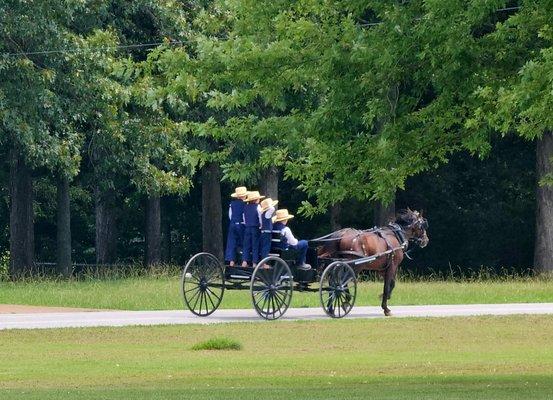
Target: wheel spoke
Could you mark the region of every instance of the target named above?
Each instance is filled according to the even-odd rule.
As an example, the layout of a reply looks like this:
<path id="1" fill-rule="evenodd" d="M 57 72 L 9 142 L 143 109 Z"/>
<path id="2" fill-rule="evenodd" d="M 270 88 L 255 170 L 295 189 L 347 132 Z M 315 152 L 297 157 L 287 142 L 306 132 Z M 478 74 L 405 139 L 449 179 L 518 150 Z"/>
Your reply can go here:
<path id="1" fill-rule="evenodd" d="M 343 310 L 342 308 L 343 302 L 342 293 L 339 293 L 338 296 L 338 315 L 341 316 Z"/>
<path id="2" fill-rule="evenodd" d="M 287 296 L 277 291 L 275 291 L 273 295 L 274 295 L 275 300 L 276 300 L 279 307 L 279 308 L 284 304 Z"/>
<path id="3" fill-rule="evenodd" d="M 207 289 L 206 290 L 210 293 L 215 297 L 217 298 L 217 301 L 221 301 L 222 297 L 218 295 L 218 294 L 211 290 L 209 286 L 205 288 Z"/>
<path id="4" fill-rule="evenodd" d="M 284 303 L 289 296 L 288 292 L 283 291 L 279 290 L 276 290 L 275 294 L 278 294 L 280 297 Z"/>
<path id="5" fill-rule="evenodd" d="M 272 277 L 273 278 L 271 283 L 276 284 L 278 281 L 280 276 L 281 276 L 283 268 L 283 266 L 279 264 L 278 264 L 274 267 Z"/>
<path id="6" fill-rule="evenodd" d="M 269 298 L 270 308 L 269 306 L 268 311 L 271 310 L 271 312 L 273 315 L 273 320 L 274 318 L 275 310 L 275 306 L 274 297 L 271 292 L 270 294 L 269 292 Z"/>
<path id="7" fill-rule="evenodd" d="M 212 297 L 218 298 L 214 294 L 213 296 L 208 293 L 212 293 L 210 292 L 206 291 L 206 297 L 209 301 L 211 304 L 212 308 L 214 308 L 216 307 L 214 302 L 212 301 Z M 206 308 L 207 306 L 207 300 L 206 302 Z M 206 311 L 208 311 L 207 308 Z"/>
<path id="8" fill-rule="evenodd" d="M 184 290 L 184 293 L 187 293 L 191 291 L 198 291 L 199 289 L 199 287 L 197 286 L 195 286 L 190 289 Z"/>
<path id="9" fill-rule="evenodd" d="M 269 290 L 270 289 L 266 289 L 258 291 L 257 291 L 253 293 L 254 296 L 258 296 L 263 294 L 263 295 L 267 293 Z"/>
<path id="10" fill-rule="evenodd" d="M 215 279 L 220 278 L 220 271 L 215 269 L 209 270 L 206 274 L 205 278 L 206 282 L 210 282 Z"/>
<path id="11" fill-rule="evenodd" d="M 269 303 L 269 299 L 267 294 L 266 293 L 263 297 L 263 304 L 261 308 L 262 312 L 266 315 L 268 314 L 268 312 L 270 304 L 267 303 Z M 265 307 L 267 304 L 267 309 L 265 312 Z"/>
<path id="12" fill-rule="evenodd" d="M 186 278 L 186 280 L 193 280 L 191 281 L 198 283 L 199 285 L 200 281 L 200 278 L 195 275 L 194 272 L 188 272 L 186 273 L 190 273 L 190 277 Z"/>
<path id="13" fill-rule="evenodd" d="M 259 292 L 256 294 L 261 294 L 263 295 L 259 297 L 257 301 L 255 301 L 255 305 L 258 306 L 261 301 L 264 300 L 263 307 L 265 304 L 265 302 L 267 297 L 266 295 L 267 291 L 263 291 L 265 292 Z M 263 308 L 262 306 L 261 308 Z"/>
<path id="14" fill-rule="evenodd" d="M 191 304 L 194 299 L 198 300 L 196 298 L 201 292 L 202 291 L 198 288 L 195 288 L 196 292 L 189 300 L 188 303 Z"/>
<path id="15" fill-rule="evenodd" d="M 264 273 L 258 273 L 255 277 L 256 280 L 259 280 L 263 282 L 266 286 L 270 286 L 271 283 L 270 282 L 267 278 Z M 265 271 L 260 271 L 263 272 Z"/>
<path id="16" fill-rule="evenodd" d="M 327 310 L 328 310 L 332 313 L 333 313 L 332 309 L 332 305 L 334 298 L 334 292 L 330 291 L 329 294 L 327 301 Z"/>
<path id="17" fill-rule="evenodd" d="M 196 305 L 197 307 L 198 302 L 201 298 L 201 290 L 199 290 L 198 293 L 200 295 L 198 295 L 194 304 L 191 308 L 194 310 L 196 310 Z"/>
<path id="18" fill-rule="evenodd" d="M 333 305 L 334 313 L 336 313 L 336 309 L 338 304 L 339 299 L 338 296 L 337 297 L 335 293 L 334 298 Z"/>
<path id="19" fill-rule="evenodd" d="M 351 281 L 355 279 L 354 278 L 350 273 L 345 273 L 343 279 L 340 280 L 340 284 L 343 285 L 345 285 Z"/>

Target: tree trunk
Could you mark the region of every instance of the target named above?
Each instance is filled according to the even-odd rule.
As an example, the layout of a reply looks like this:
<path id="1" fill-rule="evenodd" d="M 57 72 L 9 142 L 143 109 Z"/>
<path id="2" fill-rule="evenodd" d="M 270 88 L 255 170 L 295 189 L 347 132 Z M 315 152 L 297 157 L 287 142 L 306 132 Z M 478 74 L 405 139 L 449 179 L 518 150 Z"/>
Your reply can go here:
<path id="1" fill-rule="evenodd" d="M 33 184 L 30 170 L 26 164 L 22 155 L 17 150 L 12 149 L 10 153 L 10 245 L 10 259 L 9 274 L 14 279 L 22 277 L 31 272 L 34 262 L 34 236 L 33 213 Z"/>
<path id="2" fill-rule="evenodd" d="M 534 265 L 537 271 L 542 272 L 553 272 L 553 186 L 549 185 L 540 185 L 539 181 L 548 174 L 553 174 L 553 132 L 546 132 L 541 139 L 537 140 L 537 155 L 536 168 L 538 183 L 536 197 L 537 201 L 536 220 L 536 237 L 534 257 Z"/>
<path id="3" fill-rule="evenodd" d="M 95 188 L 95 234 L 96 264 L 107 264 L 112 263 L 116 260 L 117 238 L 115 204 L 115 192 L 111 189 L 103 193 L 97 185 Z"/>
<path id="4" fill-rule="evenodd" d="M 145 234 L 146 242 L 146 265 L 149 266 L 161 263 L 161 220 L 160 199 L 160 195 L 156 196 L 148 196 L 146 203 L 146 236 Z"/>
<path id="5" fill-rule="evenodd" d="M 341 218 L 341 203 L 336 203 L 331 206 L 330 213 L 330 221 L 331 231 L 336 231 L 341 229 L 340 216 Z"/>
<path id="6" fill-rule="evenodd" d="M 391 222 L 395 220 L 395 195 L 393 200 L 387 204 L 382 203 L 381 201 L 376 201 L 374 209 L 374 216 L 373 221 L 374 225 L 379 226 L 384 226 Z"/>
<path id="7" fill-rule="evenodd" d="M 165 197 L 160 200 L 161 218 L 161 259 L 162 263 L 169 264 L 171 263 L 172 250 L 171 235 L 171 223 L 166 211 L 168 208 L 168 199 L 169 198 Z"/>
<path id="8" fill-rule="evenodd" d="M 216 256 L 219 260 L 223 260 L 223 245 L 222 222 L 222 206 L 220 184 L 220 171 L 219 166 L 212 162 L 205 165 L 202 170 L 202 225 L 203 251 L 209 252 Z"/>
<path id="9" fill-rule="evenodd" d="M 271 197 L 273 199 L 278 199 L 278 191 L 279 175 L 279 171 L 277 167 L 273 166 L 267 169 L 263 172 L 260 184 L 260 188 L 261 194 L 267 197 Z"/>
<path id="10" fill-rule="evenodd" d="M 72 273 L 71 250 L 70 207 L 69 180 L 66 176 L 59 176 L 57 183 L 57 273 L 65 277 L 69 277 Z"/>

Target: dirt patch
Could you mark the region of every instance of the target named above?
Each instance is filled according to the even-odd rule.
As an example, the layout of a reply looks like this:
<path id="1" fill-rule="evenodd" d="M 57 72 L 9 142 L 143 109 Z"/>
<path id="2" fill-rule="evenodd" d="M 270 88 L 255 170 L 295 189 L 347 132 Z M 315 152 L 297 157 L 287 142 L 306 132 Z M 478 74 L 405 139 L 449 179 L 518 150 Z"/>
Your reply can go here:
<path id="1" fill-rule="evenodd" d="M 53 307 L 41 306 L 17 305 L 5 304 L 0 304 L 0 314 L 9 314 L 32 313 L 42 313 L 79 312 L 108 311 L 107 310 L 103 310 L 83 308 Z"/>

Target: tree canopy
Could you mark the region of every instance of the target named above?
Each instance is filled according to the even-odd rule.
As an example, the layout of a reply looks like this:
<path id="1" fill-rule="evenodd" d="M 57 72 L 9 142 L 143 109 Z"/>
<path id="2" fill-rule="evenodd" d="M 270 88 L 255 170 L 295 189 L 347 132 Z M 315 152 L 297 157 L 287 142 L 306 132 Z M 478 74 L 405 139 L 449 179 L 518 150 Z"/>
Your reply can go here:
<path id="1" fill-rule="evenodd" d="M 436 190 L 450 180 L 447 164 L 453 159 L 458 179 L 479 179 L 461 168 L 466 158 L 504 160 L 492 150 L 507 142 L 505 153 L 524 145 L 517 138 L 538 143 L 538 160 L 551 158 L 544 143 L 553 130 L 553 3 L 547 0 L 361 1 L 280 0 L 266 3 L 247 0 L 180 1 L 70 0 L 55 2 L 6 0 L 0 6 L 0 151 L 32 169 L 40 202 L 60 177 L 72 181 L 74 203 L 81 201 L 76 219 L 90 227 L 90 217 L 82 217 L 94 198 L 142 211 L 141 199 L 164 196 L 181 205 L 185 196 L 196 202 L 199 170 L 210 165 L 221 169 L 223 185 L 263 183 L 264 171 L 278 167 L 301 215 L 316 219 L 337 203 L 370 204 L 374 201 L 391 202 L 399 193 L 412 193 L 412 181 L 435 175 L 436 187 L 427 190 L 447 204 L 448 194 Z M 536 176 L 542 185 L 553 184 L 552 171 L 544 166 L 515 190 L 528 195 Z M 137 215 L 126 240 L 141 236 Z M 501 165 L 491 163 L 490 170 L 500 175 Z M 514 190 L 512 184 L 501 181 L 502 190 Z M 38 217 L 52 214 L 38 207 Z M 178 231 L 181 242 L 191 234 Z M 4 170 L 3 182 L 12 180 Z M 193 215 L 196 206 L 186 205 Z"/>

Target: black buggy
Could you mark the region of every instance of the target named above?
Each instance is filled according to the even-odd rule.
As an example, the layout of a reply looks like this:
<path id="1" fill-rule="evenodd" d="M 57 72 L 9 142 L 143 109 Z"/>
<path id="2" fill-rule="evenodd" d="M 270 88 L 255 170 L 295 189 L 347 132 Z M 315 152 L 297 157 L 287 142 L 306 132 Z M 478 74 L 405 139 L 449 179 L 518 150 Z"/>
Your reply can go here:
<path id="1" fill-rule="evenodd" d="M 208 316 L 218 308 L 223 298 L 224 290 L 249 290 L 254 309 L 263 319 L 274 320 L 283 316 L 290 305 L 293 291 L 318 292 L 321 306 L 327 315 L 333 318 L 342 318 L 350 312 L 355 302 L 357 291 L 357 277 L 353 267 L 358 264 L 370 262 L 390 252 L 370 256 L 353 258 L 322 258 L 317 256 L 316 250 L 311 244 L 327 240 L 332 234 L 311 241 L 307 254 L 307 261 L 313 268 L 309 270 L 300 269 L 295 261 L 297 253 L 293 250 L 282 250 L 277 248 L 280 241 L 280 233 L 275 230 L 272 241 L 275 246 L 268 257 L 260 261 L 255 268 L 247 268 L 225 265 L 212 254 L 203 252 L 195 255 L 186 264 L 181 277 L 181 289 L 186 307 L 197 316 Z"/>

